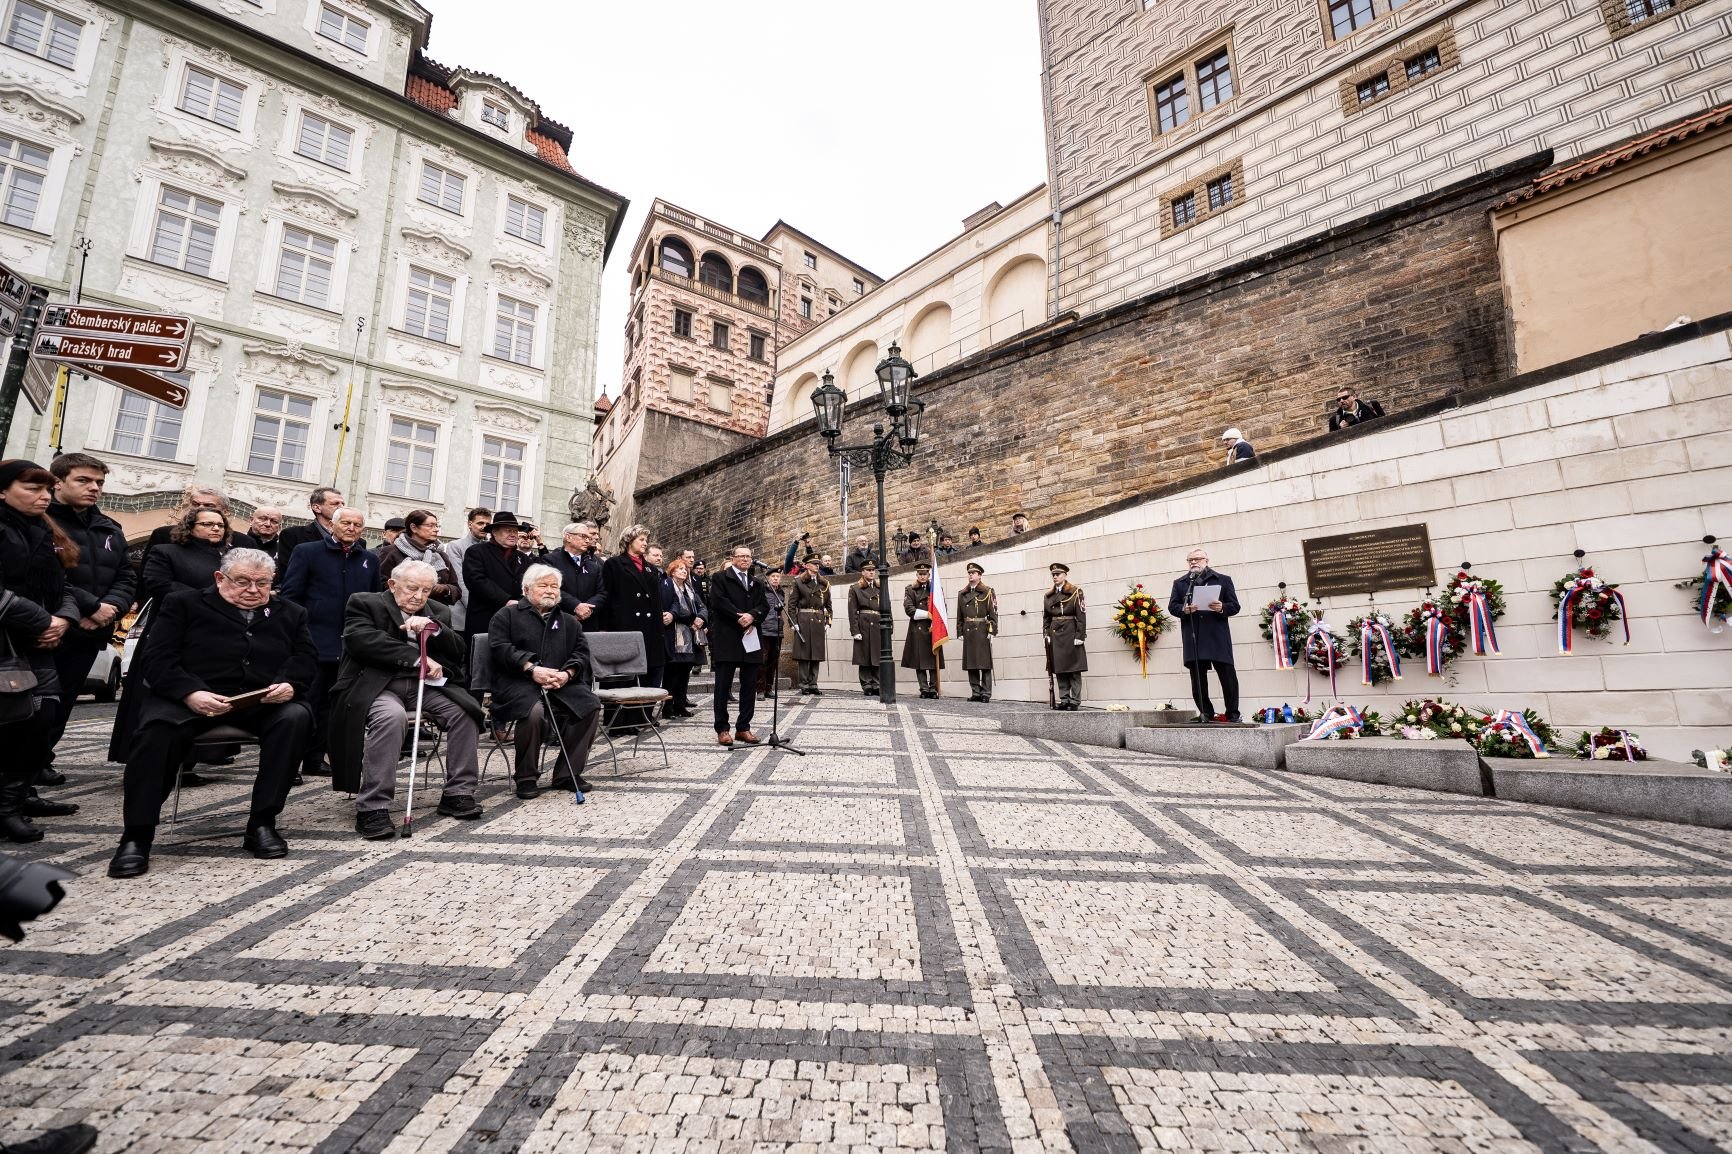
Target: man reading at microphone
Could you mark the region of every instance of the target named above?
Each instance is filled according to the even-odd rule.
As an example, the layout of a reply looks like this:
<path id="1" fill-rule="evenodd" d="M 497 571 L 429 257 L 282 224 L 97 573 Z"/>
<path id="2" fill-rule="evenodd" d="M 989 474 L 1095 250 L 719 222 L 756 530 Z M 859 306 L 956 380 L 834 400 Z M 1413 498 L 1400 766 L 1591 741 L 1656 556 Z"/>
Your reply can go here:
<path id="1" fill-rule="evenodd" d="M 1194 548 L 1187 556 L 1188 573 L 1174 581 L 1168 610 L 1181 624 L 1184 663 L 1190 670 L 1194 701 L 1200 714 L 1195 722 L 1202 725 L 1219 719 L 1208 696 L 1207 671 L 1214 668 L 1226 702 L 1225 721 L 1240 722 L 1239 691 L 1228 619 L 1241 610 L 1231 578 L 1210 568 L 1206 552 Z"/>

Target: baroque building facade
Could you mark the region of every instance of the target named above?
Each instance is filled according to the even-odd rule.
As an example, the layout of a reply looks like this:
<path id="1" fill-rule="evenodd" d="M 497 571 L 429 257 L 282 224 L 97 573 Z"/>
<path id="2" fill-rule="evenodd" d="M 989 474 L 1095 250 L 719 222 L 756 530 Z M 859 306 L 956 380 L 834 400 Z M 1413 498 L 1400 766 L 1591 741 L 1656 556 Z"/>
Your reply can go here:
<path id="1" fill-rule="evenodd" d="M 98 381 L 72 377 L 62 445 L 109 461 L 111 504 L 147 522 L 194 478 L 228 492 L 242 508 L 272 503 L 303 517 L 310 488 L 335 483 L 375 526 L 418 506 L 440 513 L 450 534 L 470 504 L 512 509 L 544 521 L 563 520 L 567 496 L 588 477 L 600 273 L 627 202 L 577 173 L 567 156 L 572 134 L 503 78 L 439 64 L 426 54 L 432 14 L 408 0 L 10 0 L 0 30 L 0 146 L 10 150 L 0 195 L 0 259 L 63 300 L 80 274 L 77 239 L 90 240 L 82 300 L 190 314 L 196 322 L 183 412 Z M 47 419 L 16 420 L 7 453 L 44 457 L 52 447 Z"/>

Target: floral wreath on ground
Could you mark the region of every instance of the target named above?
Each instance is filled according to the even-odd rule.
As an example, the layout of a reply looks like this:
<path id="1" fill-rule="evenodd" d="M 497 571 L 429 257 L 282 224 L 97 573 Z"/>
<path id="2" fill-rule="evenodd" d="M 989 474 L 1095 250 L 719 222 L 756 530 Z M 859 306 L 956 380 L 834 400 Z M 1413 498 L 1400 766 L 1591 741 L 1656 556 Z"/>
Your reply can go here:
<path id="1" fill-rule="evenodd" d="M 1467 640 L 1460 619 L 1443 598 L 1428 597 L 1401 617 L 1393 630 L 1398 654 L 1403 657 L 1424 660 L 1427 656 L 1427 635 L 1431 619 L 1435 616 L 1442 626 L 1441 643 L 1438 655 L 1437 672 L 1442 675 L 1451 663 L 1467 649 Z"/>
<path id="2" fill-rule="evenodd" d="M 1732 747 L 1703 750 L 1691 750 L 1692 761 L 1699 767 L 1718 772 L 1732 772 Z"/>
<path id="3" fill-rule="evenodd" d="M 1482 756 L 1522 759 L 1534 759 L 1537 755 L 1523 735 L 1501 727 L 1495 727 L 1491 715 L 1481 718 L 1480 728 L 1473 742 L 1476 749 Z M 1532 709 L 1524 709 L 1519 716 L 1542 745 L 1542 751 L 1558 748 L 1556 731 Z"/>
<path id="4" fill-rule="evenodd" d="M 1347 654 L 1363 666 L 1364 644 L 1364 631 L 1368 622 L 1380 624 L 1389 632 L 1392 649 L 1396 652 L 1398 662 L 1400 657 L 1413 655 L 1402 647 L 1396 619 L 1388 614 L 1374 611 L 1348 621 L 1345 631 L 1344 642 Z M 1374 637 L 1371 649 L 1371 685 L 1393 682 L 1395 677 L 1383 644 Z"/>
<path id="5" fill-rule="evenodd" d="M 1440 699 L 1428 699 L 1406 701 L 1391 721 L 1399 735 L 1410 740 L 1460 739 L 1473 742 L 1487 720 L 1481 711 Z"/>
<path id="6" fill-rule="evenodd" d="M 1557 619 L 1561 602 L 1565 596 L 1582 587 L 1571 603 L 1570 628 L 1581 630 L 1587 637 L 1602 640 L 1612 637 L 1612 624 L 1622 619 L 1620 598 L 1613 596 L 1619 586 L 1599 579 L 1591 567 L 1583 566 L 1559 578 L 1552 587 L 1553 619 Z"/>
<path id="7" fill-rule="evenodd" d="M 1115 604 L 1113 620 L 1115 631 L 1136 653 L 1142 666 L 1143 677 L 1147 676 L 1147 659 L 1148 647 L 1156 642 L 1171 620 L 1151 595 L 1146 592 L 1144 586 L 1138 582 Z"/>
<path id="8" fill-rule="evenodd" d="M 1647 761 L 1647 753 L 1634 732 L 1602 726 L 1598 731 L 1583 731 L 1573 744 L 1576 757 L 1584 759 L 1620 761 Z"/>

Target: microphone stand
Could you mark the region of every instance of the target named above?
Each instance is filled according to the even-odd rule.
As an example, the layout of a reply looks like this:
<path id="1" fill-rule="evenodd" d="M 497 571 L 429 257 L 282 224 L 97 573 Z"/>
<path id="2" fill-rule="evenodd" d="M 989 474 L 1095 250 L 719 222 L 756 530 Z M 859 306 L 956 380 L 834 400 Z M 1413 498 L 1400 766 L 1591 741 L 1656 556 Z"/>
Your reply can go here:
<path id="1" fill-rule="evenodd" d="M 772 724 L 770 733 L 764 744 L 770 748 L 804 757 L 806 752 L 797 748 L 790 742 L 779 737 L 778 727 L 779 723 L 779 687 L 780 677 L 779 668 L 771 671 Z"/>

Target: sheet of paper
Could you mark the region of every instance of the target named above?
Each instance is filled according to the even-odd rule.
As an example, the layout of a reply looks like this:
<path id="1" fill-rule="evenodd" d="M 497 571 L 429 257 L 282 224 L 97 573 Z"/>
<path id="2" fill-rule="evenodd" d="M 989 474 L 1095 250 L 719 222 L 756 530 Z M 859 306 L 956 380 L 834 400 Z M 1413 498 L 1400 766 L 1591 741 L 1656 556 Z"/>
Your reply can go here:
<path id="1" fill-rule="evenodd" d="M 748 653 L 758 653 L 761 649 L 761 643 L 758 630 L 755 626 L 746 630 L 742 636 L 743 650 Z"/>
<path id="2" fill-rule="evenodd" d="M 426 678 L 426 684 L 430 686 L 442 686 L 446 684 L 448 679 L 443 676 L 435 678 Z"/>
<path id="3" fill-rule="evenodd" d="M 1219 600 L 1222 587 L 1218 584 L 1212 585 L 1193 586 L 1190 603 L 1194 608 L 1205 609 L 1210 605 Z"/>

